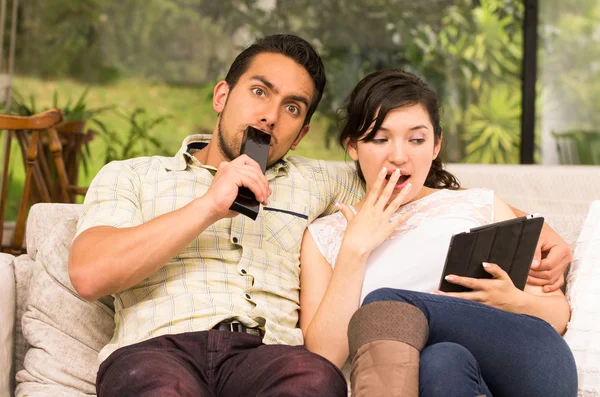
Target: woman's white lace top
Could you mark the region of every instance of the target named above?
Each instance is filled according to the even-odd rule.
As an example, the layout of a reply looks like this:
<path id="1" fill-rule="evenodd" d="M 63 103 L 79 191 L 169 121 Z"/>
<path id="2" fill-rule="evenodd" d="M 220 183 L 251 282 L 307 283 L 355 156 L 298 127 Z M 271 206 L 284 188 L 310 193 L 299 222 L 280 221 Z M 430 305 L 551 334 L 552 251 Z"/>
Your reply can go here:
<path id="1" fill-rule="evenodd" d="M 430 292 L 438 288 L 447 252 L 452 235 L 479 226 L 491 223 L 494 217 L 494 194 L 492 190 L 478 188 L 465 190 L 441 190 L 402 206 L 394 216 L 398 216 L 414 209 L 414 214 L 369 256 L 361 296 L 361 303 L 368 293 L 379 288 L 387 287 L 425 292 Z M 309 226 L 309 230 L 321 253 L 334 268 L 347 223 L 345 217 L 338 212 L 316 220 Z"/>

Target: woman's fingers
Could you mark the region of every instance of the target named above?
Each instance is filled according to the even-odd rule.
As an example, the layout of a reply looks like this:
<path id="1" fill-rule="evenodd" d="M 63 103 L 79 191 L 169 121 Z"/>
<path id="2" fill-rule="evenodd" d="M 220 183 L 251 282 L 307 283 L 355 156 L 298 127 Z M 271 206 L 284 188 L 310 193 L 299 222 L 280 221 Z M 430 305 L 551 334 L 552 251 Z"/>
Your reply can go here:
<path id="1" fill-rule="evenodd" d="M 354 214 L 352 210 L 349 207 L 342 203 L 335 203 L 336 208 L 338 208 L 338 209 L 346 219 L 348 223 L 354 218 Z"/>
<path id="2" fill-rule="evenodd" d="M 492 275 L 495 279 L 506 280 L 511 278 L 509 276 L 501 267 L 494 263 L 483 262 L 482 265 L 483 266 L 485 271 Z"/>
<path id="3" fill-rule="evenodd" d="M 386 211 L 391 217 L 391 214 L 395 213 L 400 206 L 405 202 L 406 198 L 412 187 L 412 183 L 408 183 L 400 192 L 397 196 L 388 206 L 386 210 Z"/>
<path id="4" fill-rule="evenodd" d="M 401 215 L 396 217 L 397 218 L 390 219 L 390 221 L 392 225 L 393 230 L 394 230 L 404 223 L 411 217 L 413 216 L 415 212 L 415 208 L 411 208 L 410 210 Z"/>
<path id="5" fill-rule="evenodd" d="M 365 203 L 369 205 L 374 205 L 377 201 L 381 193 L 382 186 L 384 185 L 384 181 L 386 181 L 387 169 L 385 166 L 380 171 L 367 196 Z"/>
<path id="6" fill-rule="evenodd" d="M 376 205 L 382 209 L 386 207 L 397 183 L 400 177 L 400 170 L 396 169 L 390 176 L 390 178 L 382 189 L 382 191 L 378 198 Z"/>

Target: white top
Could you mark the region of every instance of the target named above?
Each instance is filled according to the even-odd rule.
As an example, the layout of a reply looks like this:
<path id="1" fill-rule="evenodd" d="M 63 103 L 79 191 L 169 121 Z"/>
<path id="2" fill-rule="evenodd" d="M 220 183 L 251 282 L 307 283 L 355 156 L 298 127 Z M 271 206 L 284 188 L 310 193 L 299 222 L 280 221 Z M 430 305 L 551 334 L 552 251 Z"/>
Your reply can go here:
<path id="1" fill-rule="evenodd" d="M 401 207 L 394 216 L 398 216 L 414 208 L 415 213 L 369 256 L 361 296 L 361 304 L 367 294 L 376 289 L 386 287 L 424 292 L 431 292 L 438 288 L 447 252 L 452 235 L 479 226 L 492 223 L 494 218 L 494 191 L 487 189 L 451 190 L 443 189 Z M 315 220 L 308 228 L 321 253 L 333 268 L 338 255 L 347 222 L 341 212 Z"/>

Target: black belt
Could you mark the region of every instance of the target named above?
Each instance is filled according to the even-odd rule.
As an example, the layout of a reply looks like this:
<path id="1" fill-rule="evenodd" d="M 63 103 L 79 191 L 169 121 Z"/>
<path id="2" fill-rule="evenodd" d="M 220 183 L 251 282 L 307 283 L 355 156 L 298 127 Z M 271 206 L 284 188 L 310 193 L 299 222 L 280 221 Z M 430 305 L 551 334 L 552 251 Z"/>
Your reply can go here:
<path id="1" fill-rule="evenodd" d="M 263 333 L 261 329 L 257 328 L 250 328 L 238 322 L 220 322 L 212 328 L 215 330 L 246 333 L 257 336 L 262 336 Z"/>

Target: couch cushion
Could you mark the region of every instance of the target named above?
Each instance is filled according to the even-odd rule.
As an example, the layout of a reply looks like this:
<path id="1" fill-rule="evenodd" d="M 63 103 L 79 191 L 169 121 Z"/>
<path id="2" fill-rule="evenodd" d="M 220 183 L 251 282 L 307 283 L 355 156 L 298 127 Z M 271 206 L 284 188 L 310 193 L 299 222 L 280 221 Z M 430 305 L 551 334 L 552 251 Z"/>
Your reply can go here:
<path id="1" fill-rule="evenodd" d="M 98 301 L 88 303 L 76 293 L 68 278 L 67 264 L 70 243 L 75 233 L 77 218 L 71 211 L 65 212 L 65 217 L 52 216 L 52 229 L 45 226 L 49 220 L 44 221 L 44 214 L 37 210 L 36 216 L 37 224 L 49 234 L 44 236 L 41 232 L 35 239 L 36 253 L 36 268 L 31 280 L 27 307 L 22 320 L 22 329 L 24 337 L 31 346 L 25 355 L 24 369 L 17 373 L 17 396 L 32 396 L 95 394 L 95 378 L 98 367 L 97 356 L 100 349 L 108 342 L 114 331 L 113 310 Z"/>
<path id="2" fill-rule="evenodd" d="M 67 219 L 78 219 L 81 214 L 83 209 L 83 205 L 61 204 L 51 203 L 53 204 L 39 204 L 35 205 L 31 208 L 27 219 L 26 234 L 27 254 L 35 261 L 37 252 L 41 244 L 55 231 L 55 227 Z"/>
<path id="3" fill-rule="evenodd" d="M 14 352 L 14 330 L 16 299 L 15 285 L 13 265 L 14 257 L 11 255 L 0 253 L 0 325 L 0 364 L 0 396 L 9 396 L 12 389 L 13 358 Z"/>
<path id="4" fill-rule="evenodd" d="M 491 189 L 507 203 L 525 212 L 540 213 L 562 238 L 573 246 L 580 231 L 581 225 L 591 203 L 600 196 L 600 167 L 580 166 L 502 165 L 448 164 L 447 169 L 458 177 L 463 187 L 483 187 Z"/>
<path id="5" fill-rule="evenodd" d="M 16 288 L 16 297 L 17 301 L 16 310 L 16 319 L 18 319 L 15 323 L 15 373 L 23 369 L 23 363 L 25 355 L 30 346 L 24 338 L 22 332 L 22 327 L 21 320 L 25 312 L 29 294 L 29 289 L 31 277 L 34 273 L 36 267 L 36 263 L 27 254 L 23 254 L 15 258 L 14 263 L 14 268 Z"/>
<path id="6" fill-rule="evenodd" d="M 571 318 L 564 338 L 573 352 L 577 365 L 580 395 L 587 396 L 600 396 L 600 308 L 598 304 L 600 300 L 600 200 L 592 203 L 576 245 L 572 267 L 567 278 L 567 297 L 572 309 Z"/>

